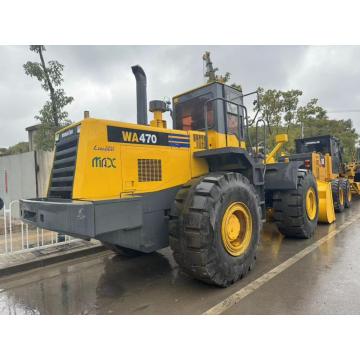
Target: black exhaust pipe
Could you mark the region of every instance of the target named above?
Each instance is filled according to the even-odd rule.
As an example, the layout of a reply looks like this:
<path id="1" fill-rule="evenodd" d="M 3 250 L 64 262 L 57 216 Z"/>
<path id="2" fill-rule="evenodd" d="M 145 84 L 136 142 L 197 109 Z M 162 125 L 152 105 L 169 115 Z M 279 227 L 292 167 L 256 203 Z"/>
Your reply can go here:
<path id="1" fill-rule="evenodd" d="M 146 75 L 144 71 L 141 66 L 137 65 L 132 66 L 132 71 L 136 79 L 136 90 L 137 96 L 136 94 L 137 104 L 137 123 L 143 125 L 147 125 L 147 88 Z"/>

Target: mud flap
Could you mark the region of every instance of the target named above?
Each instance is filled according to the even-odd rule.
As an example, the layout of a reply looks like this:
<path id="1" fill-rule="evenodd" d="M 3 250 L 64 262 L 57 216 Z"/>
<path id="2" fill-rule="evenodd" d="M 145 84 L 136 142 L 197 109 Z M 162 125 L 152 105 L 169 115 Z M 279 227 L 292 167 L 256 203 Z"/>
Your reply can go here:
<path id="1" fill-rule="evenodd" d="M 333 202 L 331 183 L 323 181 L 317 180 L 318 193 L 319 201 L 319 216 L 318 221 L 322 223 L 326 223 L 331 224 L 336 220 L 335 212 Z"/>

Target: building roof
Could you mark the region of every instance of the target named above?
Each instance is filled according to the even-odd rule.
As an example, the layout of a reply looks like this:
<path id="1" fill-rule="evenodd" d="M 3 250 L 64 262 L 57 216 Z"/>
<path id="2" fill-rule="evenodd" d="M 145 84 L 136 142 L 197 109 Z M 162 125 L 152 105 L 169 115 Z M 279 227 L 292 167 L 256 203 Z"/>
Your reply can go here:
<path id="1" fill-rule="evenodd" d="M 31 131 L 36 130 L 40 128 L 41 124 L 37 124 L 30 126 L 25 129 L 27 131 Z"/>

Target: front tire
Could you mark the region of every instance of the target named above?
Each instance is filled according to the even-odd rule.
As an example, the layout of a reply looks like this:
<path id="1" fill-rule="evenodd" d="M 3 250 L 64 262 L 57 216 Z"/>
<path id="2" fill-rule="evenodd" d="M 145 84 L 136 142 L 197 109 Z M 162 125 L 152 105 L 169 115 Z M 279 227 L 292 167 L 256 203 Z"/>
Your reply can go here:
<path id="1" fill-rule="evenodd" d="M 222 287 L 227 287 L 247 274 L 254 265 L 256 257 L 256 252 L 260 237 L 261 224 L 261 212 L 256 191 L 247 178 L 237 173 L 218 172 L 220 173 L 211 173 L 205 176 L 191 181 L 179 190 L 171 210 L 169 225 L 170 245 L 176 261 L 184 272 L 195 278 L 204 282 Z"/>

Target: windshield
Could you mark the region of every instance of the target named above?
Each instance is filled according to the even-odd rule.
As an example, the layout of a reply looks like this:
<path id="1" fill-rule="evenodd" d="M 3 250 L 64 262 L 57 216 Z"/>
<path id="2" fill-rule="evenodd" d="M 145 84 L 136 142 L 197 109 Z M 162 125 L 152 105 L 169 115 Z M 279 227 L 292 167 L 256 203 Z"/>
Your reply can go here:
<path id="1" fill-rule="evenodd" d="M 206 102 L 213 97 L 211 92 L 210 92 L 203 95 L 196 97 L 190 99 L 180 103 L 175 104 L 175 128 L 182 130 L 205 130 L 205 124 L 204 107 Z M 213 127 L 214 121 L 213 107 L 213 103 L 209 103 L 207 106 L 207 112 L 208 126 L 209 128 Z"/>
<path id="2" fill-rule="evenodd" d="M 330 153 L 330 150 L 327 142 L 318 140 L 312 140 L 310 141 L 306 141 L 302 143 L 302 151 L 300 152 L 318 152 L 323 154 Z"/>

